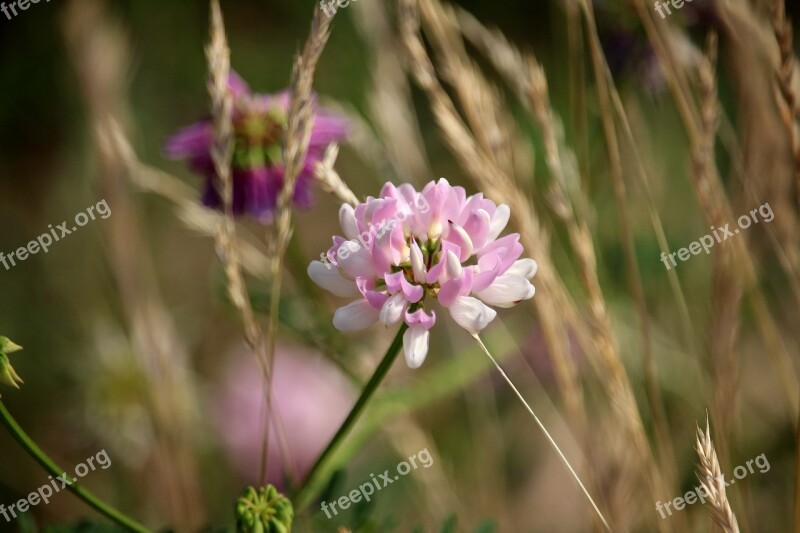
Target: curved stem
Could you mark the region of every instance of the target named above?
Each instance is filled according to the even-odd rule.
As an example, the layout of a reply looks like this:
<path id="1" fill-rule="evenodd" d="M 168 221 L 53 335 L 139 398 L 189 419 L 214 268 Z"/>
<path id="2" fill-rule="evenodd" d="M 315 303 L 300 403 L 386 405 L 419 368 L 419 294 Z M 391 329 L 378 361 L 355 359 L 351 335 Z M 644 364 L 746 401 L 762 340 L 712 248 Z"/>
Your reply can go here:
<path id="1" fill-rule="evenodd" d="M 350 431 L 388 372 L 400 351 L 403 335 L 408 327 L 404 322 L 377 368 L 365 386 L 354 406 L 331 441 L 319 457 L 309 472 L 294 499 L 297 509 L 305 506 L 313 495 L 314 486 L 316 482 L 316 478 L 320 476 L 333 454 Z"/>
<path id="2" fill-rule="evenodd" d="M 4 403 L 0 400 L 0 420 L 26 452 L 48 472 L 56 477 L 62 476 L 65 471 L 59 468 L 33 441 L 18 424 L 7 409 Z M 150 530 L 110 506 L 76 483 L 72 483 L 66 487 L 88 505 L 118 524 L 133 531 L 140 533 L 150 533 Z"/>

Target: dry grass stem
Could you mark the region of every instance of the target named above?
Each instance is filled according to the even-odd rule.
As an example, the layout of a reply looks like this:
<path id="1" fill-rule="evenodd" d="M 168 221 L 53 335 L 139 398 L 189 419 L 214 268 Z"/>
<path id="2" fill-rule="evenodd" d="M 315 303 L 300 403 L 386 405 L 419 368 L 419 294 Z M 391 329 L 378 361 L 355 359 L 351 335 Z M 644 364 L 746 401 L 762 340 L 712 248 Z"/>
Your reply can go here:
<path id="1" fill-rule="evenodd" d="M 489 197 L 501 202 L 507 202 L 521 226 L 521 235 L 526 247 L 539 264 L 538 283 L 542 289 L 533 303 L 540 321 L 549 355 L 554 365 L 559 386 L 564 396 L 568 411 L 579 432 L 584 436 L 585 417 L 582 404 L 582 395 L 577 379 L 577 369 L 569 354 L 565 325 L 559 318 L 557 302 L 567 300 L 566 291 L 559 283 L 549 262 L 548 235 L 541 225 L 524 193 L 520 191 L 512 176 L 507 175 L 497 168 L 479 146 L 451 100 L 439 82 L 432 63 L 421 40 L 419 16 L 413 1 L 405 0 L 398 3 L 402 41 L 409 58 L 409 67 L 417 82 L 427 94 L 437 122 L 446 141 L 464 170 L 484 189 Z"/>
<path id="2" fill-rule="evenodd" d="M 467 12 L 459 11 L 458 18 L 465 36 L 486 55 L 515 92 L 526 109 L 530 111 L 542 133 L 546 159 L 553 181 L 548 196 L 554 210 L 566 224 L 586 290 L 589 296 L 594 335 L 593 346 L 602 348 L 601 352 L 606 370 L 611 366 L 616 368 L 612 375 L 623 376 L 625 372 L 618 359 L 602 292 L 596 273 L 596 264 L 590 230 L 586 218 L 586 203 L 581 194 L 574 155 L 566 146 L 563 136 L 563 126 L 551 107 L 548 96 L 547 81 L 543 69 L 533 56 L 520 53 L 499 32 L 487 30 Z M 611 391 L 618 396 L 615 405 L 627 405 L 622 416 L 629 421 L 639 419 L 629 428 L 635 436 L 644 466 L 651 464 L 652 459 L 630 385 L 620 382 Z M 616 175 L 622 180 L 616 136 L 612 129 L 606 132 L 611 134 L 610 154 L 617 170 Z M 657 469 L 648 468 L 654 484 L 651 489 L 655 492 L 662 486 Z M 661 434 L 666 431 L 663 417 Z M 653 376 L 653 388 L 657 388 Z M 647 320 L 642 313 L 641 320 Z"/>
<path id="3" fill-rule="evenodd" d="M 209 87 L 214 134 L 211 152 L 217 179 L 216 183 L 224 205 L 224 216 L 220 218 L 216 236 L 217 247 L 228 282 L 228 291 L 232 302 L 241 315 L 245 330 L 245 338 L 257 357 L 263 371 L 268 374 L 267 355 L 263 333 L 255 318 L 249 299 L 240 263 L 240 254 L 232 205 L 233 190 L 231 162 L 233 151 L 233 136 L 232 119 L 233 105 L 232 96 L 228 88 L 230 69 L 229 51 L 218 0 L 211 0 L 211 40 L 206 50 L 209 72 Z"/>
<path id="4" fill-rule="evenodd" d="M 734 260 L 735 248 L 723 247 L 712 256 L 712 305 L 714 310 L 707 340 L 714 384 L 712 411 L 718 421 L 721 435 L 727 435 L 735 403 L 737 383 L 735 349 L 743 287 L 740 271 Z M 718 177 L 715 156 L 715 146 L 720 114 L 717 96 L 716 74 L 718 39 L 714 31 L 708 33 L 705 56 L 699 67 L 699 88 L 701 104 L 700 127 L 701 135 L 692 147 L 693 186 L 700 205 L 708 220 L 714 227 L 722 227 L 729 219 L 729 207 L 724 200 L 727 196 Z"/>
<path id="5" fill-rule="evenodd" d="M 354 206 L 358 204 L 359 200 L 344 182 L 334 168 L 335 163 L 338 156 L 338 146 L 332 143 L 326 150 L 322 161 L 316 163 L 314 168 L 315 176 L 321 188 L 335 196 L 344 203 L 348 203 Z"/>
<path id="6" fill-rule="evenodd" d="M 499 98 L 487 97 L 495 94 L 471 62 L 465 58 L 462 45 L 453 37 L 454 15 L 434 2 L 423 0 L 421 4 L 425 22 L 430 26 L 433 45 L 443 65 L 444 78 L 453 85 L 470 127 L 466 125 L 447 94 L 438 82 L 433 67 L 419 36 L 419 22 L 412 2 L 401 2 L 401 24 L 412 70 L 418 82 L 428 95 L 440 128 L 464 169 L 470 172 L 489 196 L 508 201 L 514 213 L 525 221 L 529 215 L 533 224 L 522 231 L 523 240 L 539 261 L 542 244 L 533 242 L 539 227 L 527 201 L 514 202 L 514 198 L 522 198 L 515 181 L 503 167 L 495 164 L 497 157 L 491 157 L 503 143 L 489 135 L 504 116 L 497 108 Z M 591 333 L 585 331 L 560 282 L 544 274 L 538 283 L 554 298 L 548 302 L 539 301 L 539 305 L 551 303 L 561 308 L 560 312 L 570 320 L 588 353 L 600 355 L 598 360 L 592 358 L 609 378 L 603 382 L 638 453 L 639 461 L 652 481 L 651 492 L 661 485 L 658 471 L 653 465 L 648 443 L 631 387 L 616 350 L 603 298 L 595 272 L 595 262 L 591 234 L 585 224 L 576 220 L 572 197 L 579 182 L 572 171 L 562 170 L 564 162 L 572 163 L 571 158 L 565 156 L 558 139 L 561 134 L 558 127 L 552 126 L 554 114 L 546 112 L 538 117 L 547 121 L 550 135 L 546 148 L 546 156 L 555 180 L 550 191 L 555 210 L 567 223 L 571 239 L 589 297 L 592 320 Z M 541 69 L 531 68 L 536 62 L 531 58 L 522 72 L 529 72 L 528 81 L 512 83 L 512 88 L 525 89 L 542 95 L 545 86 Z M 508 53 L 508 47 L 492 49 L 501 70 L 511 71 L 514 64 L 520 64 L 519 55 Z M 539 110 L 549 107 L 545 100 L 540 99 Z M 549 347 L 557 346 L 554 335 L 548 342 Z M 532 95 L 526 94 L 523 102 L 530 100 Z M 539 272 L 543 274 L 548 267 L 542 267 Z M 490 137 L 495 143 L 486 143 Z"/>
<path id="7" fill-rule="evenodd" d="M 295 60 L 291 78 L 290 91 L 291 99 L 287 117 L 287 129 L 283 144 L 283 158 L 284 168 L 283 187 L 279 194 L 277 203 L 278 211 L 277 218 L 274 223 L 269 259 L 269 269 L 271 281 L 270 300 L 270 310 L 267 333 L 267 363 L 268 373 L 266 390 L 271 391 L 271 380 L 277 336 L 283 259 L 293 231 L 291 203 L 297 179 L 305 163 L 314 122 L 315 101 L 312 92 L 313 83 L 316 67 L 330 35 L 330 27 L 333 17 L 326 16 L 321 9 L 315 8 L 310 34 L 301 53 Z M 267 432 L 262 446 L 262 473 L 266 470 L 269 432 Z M 267 391 L 267 415 L 271 410 L 272 395 Z M 281 442 L 281 446 L 285 447 L 287 443 Z M 277 437 L 282 438 L 279 431 Z"/>
<path id="8" fill-rule="evenodd" d="M 234 144 L 232 123 L 233 101 L 228 85 L 230 73 L 230 56 L 219 1 L 211 0 L 210 42 L 206 49 L 209 73 L 208 87 L 210 96 L 214 136 L 211 148 L 211 154 L 215 169 L 218 189 L 223 202 L 224 214 L 217 229 L 216 239 L 217 249 L 225 271 L 229 296 L 240 315 L 243 323 L 246 341 L 255 354 L 264 378 L 265 416 L 263 454 L 264 461 L 259 470 L 260 485 L 266 472 L 266 454 L 270 430 L 273 423 L 271 400 L 271 356 L 274 352 L 274 346 L 266 343 L 263 331 L 255 316 L 249 297 L 241 266 L 240 251 L 233 212 L 233 180 L 231 164 Z M 276 415 L 274 423 L 283 451 L 284 466 L 290 476 L 297 476 L 289 448 L 283 437 L 283 427 L 280 417 Z"/>
<path id="9" fill-rule="evenodd" d="M 638 315 L 642 338 L 642 352 L 646 391 L 649 404 L 656 428 L 661 471 L 668 477 L 667 488 L 677 488 L 677 478 L 675 454 L 670 437 L 666 412 L 658 380 L 657 369 L 652 342 L 652 335 L 641 275 L 634 248 L 634 238 L 630 223 L 629 203 L 623 174 L 622 157 L 614 117 L 611 92 L 616 90 L 605 59 L 599 37 L 592 2 L 585 0 L 581 4 L 581 10 L 585 17 L 588 35 L 587 39 L 596 82 L 602 122 L 613 183 L 621 237 L 625 259 L 629 290 L 633 297 Z"/>
<path id="10" fill-rule="evenodd" d="M 374 121 L 384 143 L 395 174 L 402 181 L 414 183 L 431 174 L 430 167 L 423 143 L 423 138 L 411 100 L 411 87 L 402 63 L 401 46 L 393 30 L 386 5 L 381 2 L 367 2 L 356 5 L 356 26 L 367 44 L 372 61 L 371 72 L 373 81 L 368 97 L 370 116 Z"/>
<path id="11" fill-rule="evenodd" d="M 717 92 L 709 83 L 716 83 L 708 76 L 713 74 L 706 60 L 701 59 L 699 76 L 700 92 L 699 99 L 703 100 L 704 109 L 695 113 L 696 100 L 688 85 L 680 81 L 689 78 L 686 65 L 679 65 L 674 40 L 665 39 L 653 23 L 652 16 L 644 4 L 633 3 L 654 48 L 693 151 L 694 188 L 698 201 L 708 223 L 715 224 L 719 220 L 727 221 L 734 220 L 734 212 L 720 178 L 713 157 L 697 156 L 708 149 L 708 127 L 712 125 L 716 136 L 719 107 L 715 97 L 711 98 L 710 91 Z M 768 352 L 785 389 L 787 405 L 792 413 L 797 413 L 798 383 L 787 347 L 783 341 L 758 283 L 755 262 L 746 239 L 740 238 L 731 242 L 737 266 L 755 309 L 756 322 L 765 342 L 772 348 Z M 730 26 L 734 20 L 751 25 L 755 15 L 742 0 L 718 4 L 721 18 Z M 759 38 L 745 46 L 756 45 L 760 48 L 766 46 L 766 40 L 755 30 L 754 33 Z"/>
<path id="12" fill-rule="evenodd" d="M 699 480 L 707 493 L 706 498 L 709 504 L 708 508 L 715 522 L 727 533 L 739 533 L 739 527 L 735 516 L 732 510 L 726 494 L 726 485 L 715 448 L 711 438 L 708 418 L 705 432 L 697 425 L 695 448 L 700 461 L 697 474 Z"/>
<path id="13" fill-rule="evenodd" d="M 797 204 L 800 208 L 800 134 L 796 120 L 798 110 L 797 99 L 792 83 L 795 73 L 796 59 L 793 48 L 793 32 L 791 24 L 786 15 L 784 1 L 776 0 L 774 4 L 773 15 L 773 27 L 779 51 L 779 64 L 776 79 L 776 86 L 775 97 L 783 123 L 787 130 L 794 163 L 794 182 Z"/>

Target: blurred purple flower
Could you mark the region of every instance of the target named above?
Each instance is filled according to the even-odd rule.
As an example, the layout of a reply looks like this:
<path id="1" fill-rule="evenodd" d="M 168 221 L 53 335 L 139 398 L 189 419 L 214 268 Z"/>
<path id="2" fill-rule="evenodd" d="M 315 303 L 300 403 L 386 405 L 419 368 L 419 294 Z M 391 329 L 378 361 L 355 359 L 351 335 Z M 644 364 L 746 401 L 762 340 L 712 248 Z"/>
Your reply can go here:
<path id="1" fill-rule="evenodd" d="M 283 186 L 284 170 L 282 158 L 282 144 L 286 129 L 290 99 L 288 91 L 271 94 L 253 94 L 244 80 L 232 71 L 228 83 L 233 97 L 233 123 L 235 143 L 232 163 L 233 189 L 233 210 L 236 215 L 249 214 L 264 223 L 270 223 L 277 204 L 278 193 Z M 212 120 L 208 118 L 179 130 L 165 142 L 165 154 L 172 159 L 187 159 L 191 168 L 205 177 L 205 184 L 201 202 L 208 207 L 220 209 L 222 201 L 215 186 L 215 171 L 210 152 L 213 136 Z M 323 110 L 316 110 L 307 157 L 296 183 L 293 200 L 296 207 L 308 208 L 313 200 L 311 189 L 314 163 L 321 159 L 326 147 L 345 138 L 348 132 L 348 122 L 343 118 Z"/>
<path id="2" fill-rule="evenodd" d="M 267 481 L 280 488 L 285 488 L 284 472 L 286 468 L 303 478 L 346 417 L 355 402 L 355 396 L 347 380 L 331 363 L 320 357 L 298 349 L 278 346 L 273 369 L 273 417 L 270 427 Z M 252 354 L 244 353 L 234 359 L 227 370 L 219 391 L 215 396 L 213 419 L 220 436 L 224 450 L 245 482 L 252 484 L 257 482 L 263 436 L 263 425 L 265 404 L 262 374 Z M 275 416 L 280 416 L 282 433 L 289 451 L 288 458 L 284 458 L 284 449 L 275 430 Z"/>

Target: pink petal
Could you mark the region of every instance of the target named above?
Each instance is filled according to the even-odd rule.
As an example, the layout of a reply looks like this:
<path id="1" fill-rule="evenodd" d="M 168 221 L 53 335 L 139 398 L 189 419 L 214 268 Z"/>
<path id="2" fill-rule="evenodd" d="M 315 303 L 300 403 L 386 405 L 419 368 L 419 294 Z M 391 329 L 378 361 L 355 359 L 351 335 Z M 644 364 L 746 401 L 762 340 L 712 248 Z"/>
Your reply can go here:
<path id="1" fill-rule="evenodd" d="M 475 292 L 478 292 L 483 290 L 493 283 L 498 276 L 497 270 L 493 269 L 488 270 L 484 272 L 481 272 L 476 269 L 473 270 L 474 278 L 472 290 Z"/>
<path id="2" fill-rule="evenodd" d="M 172 159 L 178 159 L 204 157 L 209 157 L 210 146 L 213 138 L 213 126 L 210 121 L 202 121 L 183 128 L 168 138 L 164 146 L 165 154 Z"/>
<path id="3" fill-rule="evenodd" d="M 448 252 L 452 252 L 457 258 L 461 256 L 462 252 L 460 246 L 454 243 L 447 240 L 443 240 L 441 244 L 442 246 L 442 250 L 443 254 L 447 254 Z"/>
<path id="4" fill-rule="evenodd" d="M 349 122 L 344 118 L 326 111 L 319 111 L 314 118 L 314 122 L 310 140 L 310 146 L 315 147 L 322 146 L 326 146 L 332 143 L 342 141 L 348 134 L 350 129 Z"/>
<path id="5" fill-rule="evenodd" d="M 401 280 L 405 278 L 405 274 L 401 271 L 383 275 L 388 291 L 393 294 L 402 291 L 402 284 Z"/>
<path id="6" fill-rule="evenodd" d="M 436 265 L 429 269 L 426 275 L 426 283 L 432 284 L 440 280 L 445 265 L 446 257 L 442 256 Z"/>
<path id="7" fill-rule="evenodd" d="M 489 213 L 482 209 L 478 209 L 471 212 L 464 224 L 464 229 L 469 235 L 476 250 L 479 250 L 486 244 L 491 220 Z"/>
<path id="8" fill-rule="evenodd" d="M 451 221 L 449 224 L 449 230 L 445 238 L 449 242 L 456 245 L 460 248 L 460 253 L 457 258 L 461 261 L 465 261 L 473 254 L 473 243 L 470 237 L 462 227 Z"/>
<path id="9" fill-rule="evenodd" d="M 513 265 L 515 261 L 519 258 L 523 251 L 523 247 L 519 242 L 519 234 L 515 233 L 505 236 L 486 245 L 478 254 L 480 265 L 480 259 L 487 254 L 496 254 L 500 259 L 500 264 L 497 268 L 501 274 Z"/>
<path id="10" fill-rule="evenodd" d="M 421 299 L 424 293 L 423 286 L 411 284 L 406 278 L 404 272 L 399 271 L 394 273 L 385 275 L 384 278 L 389 292 L 393 294 L 402 293 L 410 303 L 416 303 Z"/>
<path id="11" fill-rule="evenodd" d="M 445 307 L 451 306 L 458 297 L 465 296 L 469 294 L 472 289 L 473 281 L 472 269 L 464 269 L 463 273 L 458 277 L 445 282 L 441 285 L 437 297 L 440 304 Z"/>
<path id="12" fill-rule="evenodd" d="M 415 303 L 419 302 L 422 298 L 424 294 L 424 290 L 422 286 L 411 284 L 404 275 L 401 279 L 401 284 L 402 292 L 407 300 L 411 303 Z"/>
<path id="13" fill-rule="evenodd" d="M 377 309 L 381 309 L 389 296 L 388 294 L 383 291 L 375 291 L 375 281 L 370 278 L 356 278 L 356 285 L 364 298 L 368 301 L 373 308 Z"/>
<path id="14" fill-rule="evenodd" d="M 450 307 L 455 301 L 455 300 L 461 296 L 464 285 L 464 278 L 457 278 L 444 282 L 440 287 L 437 297 L 440 304 L 445 307 Z"/>
<path id="15" fill-rule="evenodd" d="M 235 101 L 236 100 L 250 94 L 250 88 L 246 81 L 235 71 L 231 70 L 229 73 L 228 83 L 228 87 Z"/>
<path id="16" fill-rule="evenodd" d="M 429 316 L 423 309 L 419 309 L 413 312 L 406 311 L 405 316 L 405 321 L 409 326 L 420 325 L 426 329 L 430 329 L 435 325 L 436 319 L 436 312 L 432 310 Z"/>

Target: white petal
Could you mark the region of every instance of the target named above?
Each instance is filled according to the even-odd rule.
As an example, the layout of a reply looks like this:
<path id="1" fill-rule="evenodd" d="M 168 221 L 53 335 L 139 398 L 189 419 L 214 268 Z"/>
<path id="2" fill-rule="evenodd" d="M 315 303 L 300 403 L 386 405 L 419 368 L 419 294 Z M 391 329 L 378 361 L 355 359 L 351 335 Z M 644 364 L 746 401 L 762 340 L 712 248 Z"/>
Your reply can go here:
<path id="1" fill-rule="evenodd" d="M 461 296 L 449 308 L 451 315 L 457 324 L 469 332 L 474 334 L 479 332 L 487 326 L 496 316 L 496 312 L 479 300 L 475 298 L 467 296 Z"/>
<path id="2" fill-rule="evenodd" d="M 337 296 L 344 297 L 358 296 L 359 292 L 355 283 L 342 277 L 337 268 L 331 265 L 327 265 L 319 261 L 312 261 L 307 270 L 309 276 L 316 284 Z"/>
<path id="3" fill-rule="evenodd" d="M 393 325 L 400 321 L 408 305 L 408 304 L 403 293 L 399 292 L 388 299 L 384 304 L 379 313 L 379 320 L 386 325 Z"/>
<path id="4" fill-rule="evenodd" d="M 424 264 L 424 258 L 420 248 L 416 241 L 412 241 L 410 248 L 410 258 L 415 280 L 418 282 L 424 282 L 426 270 Z"/>
<path id="5" fill-rule="evenodd" d="M 535 260 L 528 258 L 524 258 L 516 261 L 506 272 L 506 274 L 513 274 L 521 276 L 527 279 L 531 279 L 536 273 L 538 269 L 538 265 Z"/>
<path id="6" fill-rule="evenodd" d="M 429 331 L 421 326 L 412 326 L 403 335 L 404 354 L 408 367 L 414 369 L 419 368 L 427 357 L 429 346 Z"/>
<path id="7" fill-rule="evenodd" d="M 348 240 L 353 240 L 358 238 L 359 233 L 354 211 L 354 208 L 349 204 L 343 204 L 339 211 L 339 219 L 340 225 L 345 235 Z"/>
<path id="8" fill-rule="evenodd" d="M 490 223 L 488 236 L 486 242 L 490 243 L 495 240 L 505 228 L 508 223 L 510 216 L 510 208 L 505 204 L 498 205 Z"/>
<path id="9" fill-rule="evenodd" d="M 446 253 L 446 259 L 445 268 L 447 275 L 447 279 L 450 280 L 458 278 L 463 274 L 463 268 L 459 259 L 454 252 L 448 250 Z"/>
<path id="10" fill-rule="evenodd" d="M 442 234 L 443 230 L 443 226 L 440 220 L 437 219 L 432 221 L 429 228 L 427 234 L 429 240 L 434 241 L 440 238 Z"/>
<path id="11" fill-rule="evenodd" d="M 488 304 L 504 308 L 511 307 L 521 301 L 532 298 L 535 292 L 535 288 L 525 277 L 514 274 L 505 274 L 500 276 L 488 287 L 477 294 L 479 298 Z"/>
<path id="12" fill-rule="evenodd" d="M 353 302 L 336 310 L 333 319 L 334 327 L 343 332 L 349 332 L 361 330 L 373 324 L 378 320 L 379 312 L 366 301 L 362 299 Z"/>

